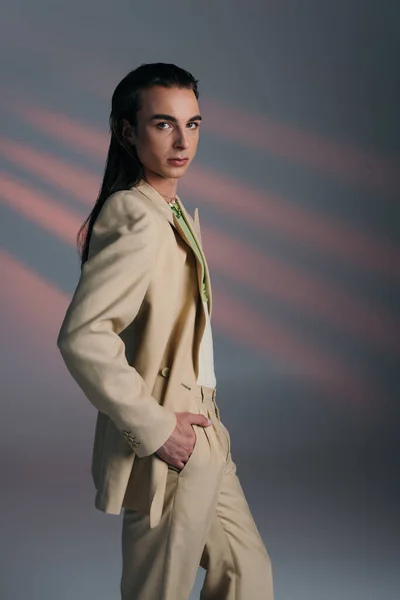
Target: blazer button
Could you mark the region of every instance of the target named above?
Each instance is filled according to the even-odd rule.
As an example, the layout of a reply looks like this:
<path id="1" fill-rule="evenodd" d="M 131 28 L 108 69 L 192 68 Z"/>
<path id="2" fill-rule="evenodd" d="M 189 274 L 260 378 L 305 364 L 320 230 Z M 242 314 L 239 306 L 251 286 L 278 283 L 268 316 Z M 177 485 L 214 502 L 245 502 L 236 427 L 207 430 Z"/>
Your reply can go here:
<path id="1" fill-rule="evenodd" d="M 170 368 L 168 367 L 163 367 L 161 371 L 161 375 L 166 378 L 168 378 L 170 374 Z"/>

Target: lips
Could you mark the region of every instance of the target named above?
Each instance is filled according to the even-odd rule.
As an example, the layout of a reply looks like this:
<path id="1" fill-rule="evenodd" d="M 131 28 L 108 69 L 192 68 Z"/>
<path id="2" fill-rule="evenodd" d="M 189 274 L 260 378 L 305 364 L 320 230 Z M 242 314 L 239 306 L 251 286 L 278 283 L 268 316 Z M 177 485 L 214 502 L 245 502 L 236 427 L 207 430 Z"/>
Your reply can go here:
<path id="1" fill-rule="evenodd" d="M 172 159 L 168 159 L 168 163 L 169 162 L 175 165 L 183 165 L 187 163 L 189 159 L 187 158 L 174 158 Z"/>

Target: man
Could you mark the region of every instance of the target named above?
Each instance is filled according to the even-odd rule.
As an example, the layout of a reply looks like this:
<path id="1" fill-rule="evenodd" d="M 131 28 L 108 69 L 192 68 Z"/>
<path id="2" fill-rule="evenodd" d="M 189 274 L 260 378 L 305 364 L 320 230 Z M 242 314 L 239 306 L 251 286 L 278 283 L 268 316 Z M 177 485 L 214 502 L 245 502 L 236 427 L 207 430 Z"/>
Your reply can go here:
<path id="1" fill-rule="evenodd" d="M 177 185 L 196 154 L 201 120 L 196 81 L 190 73 L 174 65 L 159 63 L 144 65 L 128 74 L 114 90 L 110 120 L 111 140 L 102 189 L 90 217 L 83 249 L 81 277 L 58 336 L 58 345 L 68 369 L 98 411 L 93 453 L 92 472 L 97 491 L 95 506 L 102 511 L 118 515 L 123 507 L 121 596 L 123 600 L 188 600 L 199 564 L 207 569 L 201 599 L 269 600 L 273 598 L 270 561 L 241 488 L 231 455 L 229 433 L 221 421 L 217 405 L 211 329 L 212 295 L 209 271 L 202 247 L 198 210 L 193 221 L 177 194 Z"/>

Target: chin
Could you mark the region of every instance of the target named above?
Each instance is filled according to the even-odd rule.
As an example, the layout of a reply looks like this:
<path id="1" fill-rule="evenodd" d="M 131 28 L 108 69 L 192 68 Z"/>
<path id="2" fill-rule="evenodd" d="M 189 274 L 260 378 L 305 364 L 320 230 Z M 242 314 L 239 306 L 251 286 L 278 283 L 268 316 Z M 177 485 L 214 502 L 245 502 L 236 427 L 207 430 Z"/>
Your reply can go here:
<path id="1" fill-rule="evenodd" d="M 187 167 L 170 167 L 167 169 L 163 170 L 163 175 L 164 177 L 173 178 L 179 179 L 180 178 L 185 174 L 187 169 L 189 165 L 185 166 Z"/>

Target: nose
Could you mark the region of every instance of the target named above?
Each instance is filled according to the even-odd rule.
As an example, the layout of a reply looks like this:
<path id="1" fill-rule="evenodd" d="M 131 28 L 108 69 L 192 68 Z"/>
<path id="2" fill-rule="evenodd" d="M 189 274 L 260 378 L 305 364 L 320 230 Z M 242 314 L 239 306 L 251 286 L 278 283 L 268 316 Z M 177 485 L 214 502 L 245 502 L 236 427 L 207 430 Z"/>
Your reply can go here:
<path id="1" fill-rule="evenodd" d="M 175 140 L 174 145 L 177 148 L 183 149 L 187 149 L 189 146 L 188 134 L 186 130 L 180 129 L 176 129 L 177 132 Z"/>

